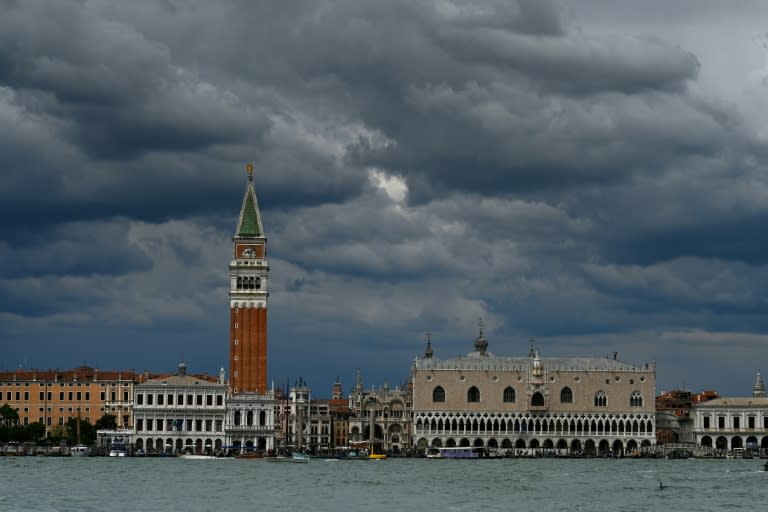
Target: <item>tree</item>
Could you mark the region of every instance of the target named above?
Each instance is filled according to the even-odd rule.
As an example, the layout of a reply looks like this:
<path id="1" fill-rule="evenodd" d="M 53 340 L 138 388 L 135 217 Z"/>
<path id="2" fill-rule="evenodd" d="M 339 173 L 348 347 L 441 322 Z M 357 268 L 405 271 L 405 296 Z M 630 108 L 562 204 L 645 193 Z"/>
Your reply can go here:
<path id="1" fill-rule="evenodd" d="M 6 426 L 10 426 L 17 425 L 19 421 L 19 416 L 17 411 L 11 407 L 6 403 L 0 409 L 0 424 Z"/>
<path id="2" fill-rule="evenodd" d="M 85 420 L 76 418 L 70 418 L 67 423 L 67 441 L 69 445 L 75 445 L 78 443 L 77 428 L 77 422 L 80 421 L 80 443 L 87 445 L 93 445 L 96 439 L 96 431 L 95 427 Z"/>
<path id="3" fill-rule="evenodd" d="M 55 443 L 59 442 L 66 437 L 66 428 L 62 425 L 54 425 L 51 429 L 48 437 L 51 442 Z"/>
<path id="4" fill-rule="evenodd" d="M 95 426 L 96 430 L 117 430 L 117 425 L 116 416 L 111 414 L 105 413 L 100 419 L 96 421 Z"/>

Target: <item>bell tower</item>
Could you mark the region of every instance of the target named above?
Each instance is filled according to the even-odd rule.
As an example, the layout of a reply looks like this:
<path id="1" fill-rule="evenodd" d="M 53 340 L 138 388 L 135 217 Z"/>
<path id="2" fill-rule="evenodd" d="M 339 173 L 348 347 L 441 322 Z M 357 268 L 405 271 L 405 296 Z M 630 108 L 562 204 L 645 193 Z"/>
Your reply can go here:
<path id="1" fill-rule="evenodd" d="M 268 276 L 269 268 L 266 256 L 266 242 L 258 204 L 253 184 L 253 164 L 247 164 L 248 180 L 233 241 L 233 258 L 230 263 L 230 380 L 233 393 L 267 393 L 267 322 Z"/>

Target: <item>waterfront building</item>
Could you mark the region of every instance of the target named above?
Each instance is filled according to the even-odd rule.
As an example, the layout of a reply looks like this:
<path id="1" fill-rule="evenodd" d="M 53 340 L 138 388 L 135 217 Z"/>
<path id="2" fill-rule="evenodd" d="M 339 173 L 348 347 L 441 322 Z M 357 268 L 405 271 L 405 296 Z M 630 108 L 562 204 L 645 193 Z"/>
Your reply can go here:
<path id="1" fill-rule="evenodd" d="M 163 452 L 209 454 L 221 452 L 225 445 L 225 433 L 224 424 L 227 408 L 225 401 L 227 389 L 224 379 L 223 368 L 218 378 L 187 375 L 186 365 L 182 362 L 178 368 L 178 373 L 174 375 L 151 378 L 135 386 L 135 402 L 134 406 L 135 434 L 134 439 L 135 449 L 158 453 Z"/>
<path id="2" fill-rule="evenodd" d="M 311 399 L 311 389 L 303 378 L 299 378 L 297 382 L 290 389 L 286 406 L 282 408 L 281 416 L 286 426 L 286 430 L 284 434 L 284 445 L 287 450 L 305 452 L 313 454 L 327 454 L 331 452 L 331 421 L 329 400 L 321 399 Z"/>
<path id="3" fill-rule="evenodd" d="M 386 383 L 379 388 L 372 387 L 369 391 L 364 388 L 361 376 L 358 371 L 356 382 L 350 394 L 350 407 L 353 413 L 349 420 L 349 440 L 351 444 L 373 444 L 377 453 L 403 454 L 407 452 L 411 445 L 411 437 L 410 394 L 399 387 L 390 388 Z"/>
<path id="4" fill-rule="evenodd" d="M 635 365 L 619 361 L 615 352 L 613 358 L 542 358 L 532 343 L 527 357 L 500 357 L 488 352 L 488 342 L 481 327 L 479 336 L 475 339 L 474 350 L 465 356 L 442 360 L 434 356 L 430 339 L 423 357 L 415 359 L 411 371 L 413 402 L 413 443 L 421 451 L 429 447 L 474 446 L 488 449 L 521 450 L 517 453 L 537 453 L 543 451 L 589 455 L 627 453 L 655 444 L 655 364 Z"/>
<path id="5" fill-rule="evenodd" d="M 695 443 L 693 420 L 693 406 L 702 402 L 718 398 L 717 392 L 709 390 L 694 394 L 690 391 L 683 389 L 679 389 L 661 393 L 656 398 L 656 423 L 657 440 L 658 444 L 679 443 Z"/>
<path id="6" fill-rule="evenodd" d="M 656 406 L 656 436 L 658 444 L 681 443 L 693 443 L 693 420 L 691 414 L 693 403 L 693 395 L 689 390 L 679 389 L 667 392 L 663 392 L 655 398 Z"/>
<path id="7" fill-rule="evenodd" d="M 275 409 L 274 390 L 267 389 L 267 337 L 268 265 L 266 249 L 266 238 L 253 182 L 253 166 L 248 164 L 248 179 L 233 239 L 233 254 L 229 265 L 230 285 L 229 297 L 230 303 L 230 395 L 227 402 L 228 407 L 226 427 L 226 433 L 229 444 L 242 448 L 252 448 L 259 451 L 270 451 L 274 449 Z"/>
<path id="8" fill-rule="evenodd" d="M 343 396 L 343 390 L 341 382 L 338 377 L 333 386 L 332 397 L 329 402 L 329 413 L 331 421 L 331 447 L 334 452 L 349 448 L 350 432 L 350 421 L 353 416 L 353 412 L 350 406 L 350 399 Z"/>
<path id="9" fill-rule="evenodd" d="M 765 395 L 764 382 L 758 371 L 751 397 L 720 397 L 694 405 L 694 433 L 697 444 L 706 447 L 722 451 L 736 452 L 746 450 L 768 454 L 768 399 Z"/>
<path id="10" fill-rule="evenodd" d="M 0 372 L 0 404 L 6 403 L 19 414 L 20 423 L 24 425 L 38 421 L 46 426 L 46 434 L 50 433 L 52 428 L 65 425 L 70 418 L 80 418 L 93 424 L 105 414 L 115 415 L 118 426 L 128 429 L 133 427 L 132 405 L 134 384 L 140 379 L 140 375 L 132 371 L 102 371 L 86 366 L 82 366 L 71 370 L 19 370 Z"/>

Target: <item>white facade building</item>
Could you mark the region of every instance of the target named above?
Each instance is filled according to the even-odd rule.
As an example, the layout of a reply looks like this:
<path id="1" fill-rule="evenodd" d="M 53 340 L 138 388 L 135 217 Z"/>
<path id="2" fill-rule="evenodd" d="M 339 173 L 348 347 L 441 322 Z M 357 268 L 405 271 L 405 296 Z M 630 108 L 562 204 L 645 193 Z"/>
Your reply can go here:
<path id="1" fill-rule="evenodd" d="M 274 451 L 275 445 L 275 406 L 274 391 L 265 394 L 253 393 L 242 393 L 229 396 L 227 402 L 227 418 L 225 426 L 226 434 L 226 446 L 230 447 L 237 452 L 245 453 L 252 452 L 270 453 Z"/>
<path id="2" fill-rule="evenodd" d="M 134 387 L 135 402 L 134 407 L 135 448 L 150 453 L 168 452 L 176 453 L 214 454 L 223 451 L 225 443 L 226 392 L 227 388 L 223 381 L 223 371 L 216 382 L 186 375 L 186 365 L 180 363 L 178 373 L 174 376 L 151 379 Z"/>
<path id="3" fill-rule="evenodd" d="M 738 452 L 742 450 L 746 450 L 768 454 L 768 397 L 766 397 L 762 377 L 758 372 L 751 397 L 723 397 L 698 404 L 694 406 L 694 428 L 695 442 L 699 445 L 723 452 Z"/>

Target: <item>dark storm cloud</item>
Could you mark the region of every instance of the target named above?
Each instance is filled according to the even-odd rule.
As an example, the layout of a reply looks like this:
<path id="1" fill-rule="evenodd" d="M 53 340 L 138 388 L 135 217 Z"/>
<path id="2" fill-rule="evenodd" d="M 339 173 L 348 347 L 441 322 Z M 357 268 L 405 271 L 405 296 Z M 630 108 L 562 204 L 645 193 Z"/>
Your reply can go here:
<path id="1" fill-rule="evenodd" d="M 78 223 L 67 225 L 58 225 L 49 230 L 16 232 L 20 235 L 13 240 L 13 247 L 7 244 L 0 244 L 0 259 L 3 263 L 3 270 L 0 274 L 5 278 L 17 278 L 23 276 L 81 275 L 99 274 L 116 275 L 147 270 L 152 265 L 146 254 L 124 237 L 128 227 L 127 222 L 116 222 Z"/>
<path id="2" fill-rule="evenodd" d="M 226 360 L 227 262 L 245 180 L 243 165 L 251 160 L 271 256 L 270 367 L 280 377 L 309 371 L 296 368 L 298 351 L 310 367 L 318 346 L 343 354 L 343 368 L 314 368 L 317 378 L 328 381 L 364 360 L 387 361 L 379 380 L 397 380 L 423 346 L 422 331 L 430 327 L 445 357 L 470 350 L 481 316 L 497 354 L 525 353 L 529 335 L 560 355 L 601 355 L 616 347 L 642 361 L 650 354 L 682 353 L 698 341 L 712 347 L 736 339 L 746 354 L 764 338 L 765 239 L 760 228 L 768 218 L 761 110 L 713 93 L 712 46 L 680 44 L 679 35 L 697 32 L 687 13 L 711 29 L 723 9 L 712 3 L 658 8 L 665 16 L 618 7 L 536 1 L 474 1 L 208 2 L 204 1 L 104 2 L 5 2 L 0 23 L 0 289 L 0 331 L 11 345 L 6 360 L 21 359 L 27 338 L 60 365 L 47 337 L 77 337 L 83 350 L 98 354 L 106 334 L 131 366 L 173 365 L 184 352 L 212 361 Z M 721 78 L 739 84 L 740 76 L 723 67 Z M 701 366 L 712 367 L 709 353 Z"/>

